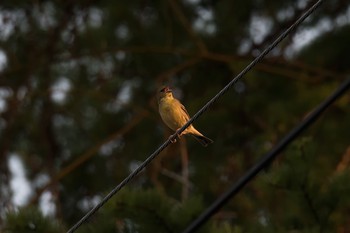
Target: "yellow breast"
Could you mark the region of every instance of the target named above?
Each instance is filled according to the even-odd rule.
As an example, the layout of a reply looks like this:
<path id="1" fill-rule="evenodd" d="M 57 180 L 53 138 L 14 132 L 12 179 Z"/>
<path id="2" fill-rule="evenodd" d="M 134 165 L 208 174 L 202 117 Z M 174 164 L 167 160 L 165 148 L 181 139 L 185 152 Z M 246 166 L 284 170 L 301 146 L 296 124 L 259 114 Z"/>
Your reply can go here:
<path id="1" fill-rule="evenodd" d="M 159 112 L 164 123 L 170 128 L 175 131 L 179 128 L 184 124 L 182 114 L 177 102 L 175 99 L 165 98 L 164 98 L 160 100 L 159 105 Z"/>

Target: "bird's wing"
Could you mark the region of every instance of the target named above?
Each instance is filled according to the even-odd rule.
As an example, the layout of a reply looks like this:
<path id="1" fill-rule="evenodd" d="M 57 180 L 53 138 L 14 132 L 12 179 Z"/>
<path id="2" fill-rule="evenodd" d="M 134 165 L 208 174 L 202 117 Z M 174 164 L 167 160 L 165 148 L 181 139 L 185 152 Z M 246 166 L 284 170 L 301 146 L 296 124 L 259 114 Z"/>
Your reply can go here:
<path id="1" fill-rule="evenodd" d="M 180 103 L 181 104 L 181 108 L 182 110 L 185 114 L 186 121 L 188 121 L 190 118 L 188 113 L 185 107 Z"/>

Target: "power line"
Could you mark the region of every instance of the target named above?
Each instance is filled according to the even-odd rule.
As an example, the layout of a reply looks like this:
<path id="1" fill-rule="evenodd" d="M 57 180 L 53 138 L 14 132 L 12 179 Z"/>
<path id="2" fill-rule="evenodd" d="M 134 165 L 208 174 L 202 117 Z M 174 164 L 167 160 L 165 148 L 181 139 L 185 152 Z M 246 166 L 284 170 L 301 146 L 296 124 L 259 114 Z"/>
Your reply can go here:
<path id="1" fill-rule="evenodd" d="M 271 44 L 243 70 L 234 78 L 217 94 L 194 115 L 189 121 L 167 140 L 137 168 L 109 193 L 94 207 L 86 214 L 74 225 L 69 229 L 67 233 L 72 233 L 82 225 L 86 221 L 96 212 L 111 198 L 120 190 L 127 184 L 138 174 L 157 156 L 175 139 L 177 138 L 177 134 L 181 134 L 184 130 L 198 118 L 224 94 L 239 80 L 259 62 L 275 47 L 293 30 L 309 16 L 324 0 L 320 0 L 315 4 L 304 14 L 283 33 Z"/>
<path id="2" fill-rule="evenodd" d="M 245 175 L 241 178 L 225 193 L 218 199 L 204 212 L 194 221 L 193 221 L 183 233 L 192 233 L 202 225 L 215 213 L 228 201 L 234 196 L 251 180 L 265 167 L 271 163 L 277 155 L 301 133 L 313 123 L 329 106 L 346 92 L 350 87 L 350 78 L 348 78 L 339 88 L 324 101 L 303 121 L 292 130 L 268 153 L 253 167 L 247 171 Z"/>

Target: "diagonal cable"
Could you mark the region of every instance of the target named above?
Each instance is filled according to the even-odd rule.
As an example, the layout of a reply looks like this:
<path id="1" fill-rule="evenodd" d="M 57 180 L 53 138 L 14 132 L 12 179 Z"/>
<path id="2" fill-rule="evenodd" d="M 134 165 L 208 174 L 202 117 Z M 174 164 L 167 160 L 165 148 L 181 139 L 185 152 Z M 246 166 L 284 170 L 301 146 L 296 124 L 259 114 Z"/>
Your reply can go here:
<path id="1" fill-rule="evenodd" d="M 209 207 L 195 220 L 193 221 L 183 233 L 191 233 L 198 229 L 202 225 L 214 214 L 227 202 L 233 197 L 250 181 L 263 169 L 270 164 L 279 153 L 285 149 L 287 145 L 291 143 L 297 136 L 309 127 L 312 123 L 316 121 L 319 116 L 333 103 L 345 93 L 350 87 L 350 78 L 348 78 L 341 86 L 324 101 L 304 120 L 287 134 L 275 147 L 260 160 L 257 164 L 247 171 L 245 175 L 241 178 L 225 193 L 220 197 Z"/>
<path id="2" fill-rule="evenodd" d="M 177 137 L 177 134 L 181 134 L 184 130 L 198 118 L 210 107 L 224 94 L 239 80 L 259 62 L 274 48 L 298 26 L 323 2 L 323 0 L 319 0 L 311 7 L 297 20 L 285 31 L 271 44 L 242 71 L 235 77 L 217 94 L 194 115 L 189 121 L 167 140 L 152 154 L 138 167 L 131 173 L 118 185 L 111 191 L 94 207 L 87 213 L 74 225 L 69 229 L 67 233 L 72 233 L 77 229 L 94 214 L 111 198 L 120 190 L 127 184 L 138 174 L 157 156 Z"/>

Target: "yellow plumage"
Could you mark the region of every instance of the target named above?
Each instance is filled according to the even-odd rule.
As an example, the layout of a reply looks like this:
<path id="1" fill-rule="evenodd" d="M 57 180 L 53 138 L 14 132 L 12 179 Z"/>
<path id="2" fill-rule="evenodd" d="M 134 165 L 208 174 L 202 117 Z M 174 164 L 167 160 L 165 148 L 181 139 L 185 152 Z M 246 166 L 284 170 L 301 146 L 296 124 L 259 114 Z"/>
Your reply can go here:
<path id="1" fill-rule="evenodd" d="M 158 102 L 159 104 L 159 112 L 162 119 L 167 126 L 173 130 L 176 131 L 184 125 L 190 118 L 187 111 L 183 105 L 175 98 L 174 98 L 171 90 L 168 86 L 160 90 Z M 190 125 L 186 130 L 182 132 L 180 136 L 183 134 L 189 134 L 195 137 L 203 146 L 206 146 L 214 141 L 208 138 L 203 135 L 192 126 L 194 125 Z"/>

